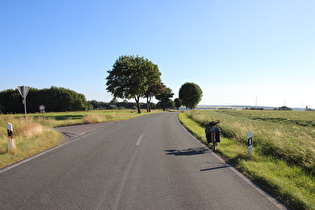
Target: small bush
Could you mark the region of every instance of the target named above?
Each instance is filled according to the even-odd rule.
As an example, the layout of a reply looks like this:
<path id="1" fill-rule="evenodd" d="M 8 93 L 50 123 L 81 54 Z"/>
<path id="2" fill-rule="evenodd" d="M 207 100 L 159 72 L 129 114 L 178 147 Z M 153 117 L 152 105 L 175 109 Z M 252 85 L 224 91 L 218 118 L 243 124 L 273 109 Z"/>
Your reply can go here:
<path id="1" fill-rule="evenodd" d="M 83 118 L 83 123 L 85 123 L 90 124 L 103 122 L 105 119 L 105 117 L 104 116 L 96 115 L 85 115 Z"/>

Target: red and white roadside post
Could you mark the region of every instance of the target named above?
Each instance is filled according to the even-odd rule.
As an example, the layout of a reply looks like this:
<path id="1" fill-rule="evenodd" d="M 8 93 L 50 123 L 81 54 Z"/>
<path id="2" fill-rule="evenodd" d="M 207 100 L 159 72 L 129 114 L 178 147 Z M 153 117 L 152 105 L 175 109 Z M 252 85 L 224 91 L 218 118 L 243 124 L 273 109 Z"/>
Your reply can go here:
<path id="1" fill-rule="evenodd" d="M 8 148 L 10 152 L 14 152 L 16 148 L 16 147 L 13 137 L 13 125 L 11 123 L 7 123 L 8 139 Z"/>

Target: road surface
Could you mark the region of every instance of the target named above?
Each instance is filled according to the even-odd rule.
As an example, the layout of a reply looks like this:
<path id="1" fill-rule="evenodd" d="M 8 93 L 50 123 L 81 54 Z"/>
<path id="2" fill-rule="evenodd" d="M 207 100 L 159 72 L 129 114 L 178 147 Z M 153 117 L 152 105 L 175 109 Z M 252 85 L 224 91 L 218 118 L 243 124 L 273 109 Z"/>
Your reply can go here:
<path id="1" fill-rule="evenodd" d="M 11 168 L 0 171 L 0 209 L 132 209 L 251 209 L 279 209 L 280 206 L 268 199 L 225 164 L 186 131 L 178 121 L 176 113 L 157 113 L 119 122 L 87 134 L 37 157 L 31 159 Z"/>

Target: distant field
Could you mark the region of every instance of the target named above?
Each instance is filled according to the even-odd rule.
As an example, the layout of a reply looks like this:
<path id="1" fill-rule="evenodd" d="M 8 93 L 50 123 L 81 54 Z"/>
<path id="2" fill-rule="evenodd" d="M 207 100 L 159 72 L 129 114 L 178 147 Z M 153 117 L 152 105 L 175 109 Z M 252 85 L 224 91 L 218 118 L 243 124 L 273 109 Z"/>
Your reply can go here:
<path id="1" fill-rule="evenodd" d="M 194 110 L 185 112 L 180 115 L 184 122 L 190 122 L 190 130 L 201 141 L 206 142 L 204 134 L 204 126 L 210 121 L 220 121 L 219 127 L 221 128 L 224 137 L 218 147 L 218 152 L 230 162 L 254 180 L 259 183 L 272 193 L 279 199 L 291 207 L 302 209 L 315 209 L 315 121 L 315 112 L 289 111 L 278 111 L 234 110 Z M 250 160 L 248 157 L 247 145 L 247 132 L 253 131 L 253 153 Z M 194 124 L 188 120 L 192 120 L 198 124 Z M 186 120 L 185 116 L 189 117 Z"/>
<path id="2" fill-rule="evenodd" d="M 256 147 L 259 147 L 261 152 L 267 155 L 276 156 L 289 162 L 303 167 L 307 171 L 315 175 L 315 112 L 282 111 L 247 111 L 223 110 L 221 111 L 199 111 L 187 112 L 191 118 L 204 125 L 210 120 L 218 120 L 222 121 L 219 125 L 222 129 L 224 136 L 235 139 L 240 143 L 245 145 L 247 142 L 247 132 L 252 130 Z"/>
<path id="3" fill-rule="evenodd" d="M 315 112 L 313 111 L 264 111 L 248 110 L 244 112 L 242 111 L 222 111 L 222 113 L 227 113 L 225 114 L 236 116 L 243 117 L 254 120 L 258 120 L 272 122 L 289 124 L 293 125 L 308 126 L 313 126 L 315 129 Z"/>
<path id="4" fill-rule="evenodd" d="M 136 110 L 95 110 L 95 111 L 61 112 L 54 112 L 41 114 L 37 113 L 28 114 L 27 117 L 32 119 L 36 119 L 38 121 L 42 124 L 52 127 L 64 126 L 76 124 L 93 123 L 97 123 L 115 120 L 123 120 L 147 114 L 146 111 L 142 110 L 142 114 L 138 115 Z M 21 119 L 25 116 L 22 114 L 18 114 L 16 115 L 10 115 L 9 116 L 20 117 Z M 8 115 L 2 115 L 7 117 Z M 1 121 L 1 114 L 0 119 Z"/>

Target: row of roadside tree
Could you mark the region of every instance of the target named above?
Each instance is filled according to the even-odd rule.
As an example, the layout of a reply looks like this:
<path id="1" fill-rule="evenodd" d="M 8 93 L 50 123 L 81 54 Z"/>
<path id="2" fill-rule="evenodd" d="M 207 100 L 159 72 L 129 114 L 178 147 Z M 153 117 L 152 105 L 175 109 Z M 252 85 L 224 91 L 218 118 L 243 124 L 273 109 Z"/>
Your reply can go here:
<path id="1" fill-rule="evenodd" d="M 116 108 L 137 109 L 138 113 L 141 113 L 141 109 L 146 109 L 148 113 L 153 108 L 160 108 L 164 110 L 168 108 L 178 108 L 183 105 L 191 109 L 195 108 L 201 99 L 202 95 L 202 91 L 199 86 L 193 83 L 187 83 L 183 84 L 179 91 L 179 98 L 172 100 L 174 94 L 172 90 L 165 85 L 161 80 L 161 73 L 157 65 L 143 57 L 125 55 L 118 58 L 114 64 L 112 70 L 109 70 L 106 79 L 107 91 L 111 93 L 114 99 L 109 103 L 93 101 L 87 101 L 84 95 L 68 89 L 60 87 L 53 87 L 40 90 L 32 87 L 27 97 L 27 112 L 33 113 L 38 111 L 40 104 L 46 107 L 45 112 L 52 112 L 79 111 L 98 109 L 112 109 Z M 23 106 L 21 97 L 18 90 L 9 89 L 0 92 L 0 113 L 23 113 Z M 159 101 L 157 104 L 151 103 L 152 97 Z M 146 99 L 146 104 L 140 103 L 141 98 Z M 117 98 L 125 99 L 123 102 L 118 102 Z M 135 103 L 127 102 L 131 99 L 135 99 Z"/>
<path id="2" fill-rule="evenodd" d="M 107 91 L 111 93 L 114 98 L 131 99 L 135 100 L 138 112 L 141 113 L 140 102 L 140 98 L 146 98 L 147 104 L 147 112 L 151 112 L 151 100 L 154 96 L 159 101 L 164 111 L 170 104 L 171 99 L 174 94 L 171 89 L 164 85 L 161 80 L 161 73 L 157 65 L 143 57 L 135 56 L 125 55 L 119 57 L 114 64 L 112 70 L 109 70 L 106 80 Z M 179 98 L 174 100 L 176 108 L 182 105 L 192 109 L 198 104 L 202 96 L 202 91 L 199 86 L 193 83 L 186 83 L 179 89 Z"/>
<path id="3" fill-rule="evenodd" d="M 97 110 L 116 109 L 137 109 L 136 103 L 127 101 L 128 100 L 119 101 L 115 98 L 109 102 L 102 102 L 94 100 L 90 101 L 87 101 L 84 95 L 68 89 L 60 87 L 56 87 L 52 86 L 51 88 L 41 89 L 31 88 L 27 96 L 27 113 L 34 113 L 39 112 L 39 106 L 44 104 L 46 112 L 54 112 L 77 111 Z M 24 108 L 22 98 L 17 89 L 9 89 L 0 92 L 0 113 L 6 114 L 9 113 L 24 113 Z M 151 102 L 150 106 L 154 109 L 172 108 L 176 107 L 174 101 L 170 100 L 166 103 L 159 102 L 156 104 Z M 140 103 L 140 109 L 146 109 L 147 103 Z"/>

